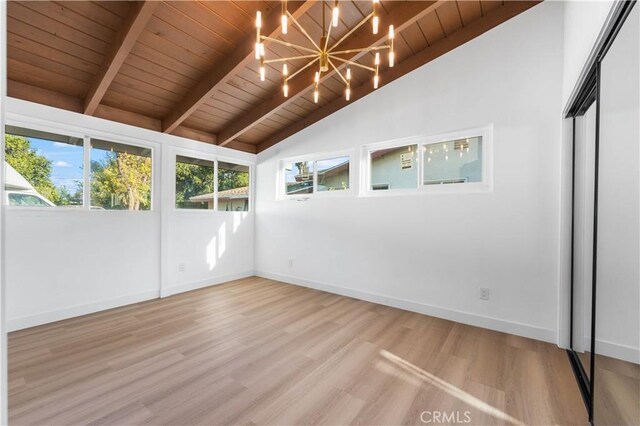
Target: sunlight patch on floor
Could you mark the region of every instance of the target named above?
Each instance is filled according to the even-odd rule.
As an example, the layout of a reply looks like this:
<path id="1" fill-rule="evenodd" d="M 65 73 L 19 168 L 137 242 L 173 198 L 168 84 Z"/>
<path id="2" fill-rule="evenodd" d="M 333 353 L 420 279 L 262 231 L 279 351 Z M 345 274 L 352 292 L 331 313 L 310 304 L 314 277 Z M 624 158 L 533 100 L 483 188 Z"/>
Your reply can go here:
<path id="1" fill-rule="evenodd" d="M 521 421 L 494 407 L 468 393 L 444 380 L 424 370 L 401 358 L 385 350 L 381 350 L 380 354 L 386 359 L 403 370 L 408 372 L 467 404 L 485 413 L 503 421 L 516 425 L 525 425 Z"/>

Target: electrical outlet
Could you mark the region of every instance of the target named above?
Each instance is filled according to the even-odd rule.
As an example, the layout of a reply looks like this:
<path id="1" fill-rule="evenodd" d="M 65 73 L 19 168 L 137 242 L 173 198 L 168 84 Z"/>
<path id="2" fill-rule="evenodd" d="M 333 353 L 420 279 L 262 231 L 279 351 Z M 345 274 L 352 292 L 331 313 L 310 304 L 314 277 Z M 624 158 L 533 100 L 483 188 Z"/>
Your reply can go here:
<path id="1" fill-rule="evenodd" d="M 288 260 L 288 265 L 289 267 L 293 267 L 293 260 L 291 259 Z"/>
<path id="2" fill-rule="evenodd" d="M 490 296 L 490 289 L 488 288 L 480 288 L 480 299 L 487 300 L 489 300 Z"/>
<path id="3" fill-rule="evenodd" d="M 184 272 L 185 270 L 185 264 L 183 263 L 179 263 L 178 268 L 179 272 Z"/>

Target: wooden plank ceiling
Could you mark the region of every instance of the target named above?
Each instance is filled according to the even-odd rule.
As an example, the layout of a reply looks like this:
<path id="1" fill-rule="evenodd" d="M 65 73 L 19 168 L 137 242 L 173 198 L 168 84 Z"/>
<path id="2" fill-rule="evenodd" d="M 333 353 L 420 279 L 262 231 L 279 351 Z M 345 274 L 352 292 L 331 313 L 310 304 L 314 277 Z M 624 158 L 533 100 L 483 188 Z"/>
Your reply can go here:
<path id="1" fill-rule="evenodd" d="M 256 10 L 261 10 L 264 17 L 263 34 L 308 46 L 302 34 L 293 30 L 283 38 L 278 27 L 281 7 L 278 1 L 149 1 L 144 2 L 104 1 L 9 1 L 8 6 L 8 96 L 66 109 L 249 152 L 260 152 L 345 106 L 344 84 L 335 73 L 327 74 L 321 84 L 320 101 L 316 104 L 312 101 L 313 69 L 308 69 L 290 81 L 290 96 L 283 98 L 280 68 L 268 66 L 266 81 L 260 82 L 253 50 L 255 40 L 254 19 Z M 369 24 L 364 25 L 342 44 L 344 48 L 367 47 L 385 42 L 388 25 L 393 24 L 398 34 L 395 41 L 396 65 L 389 69 L 384 60 L 381 69 L 381 85 L 385 84 L 446 53 L 535 5 L 538 1 L 439 0 L 435 1 L 382 1 L 380 9 L 381 32 L 375 37 Z M 288 1 L 288 8 L 315 40 L 320 38 L 323 3 L 314 1 Z M 337 40 L 371 12 L 371 1 L 340 1 L 341 24 L 331 32 L 331 40 Z M 372 92 L 372 77 L 367 71 L 353 68 L 352 103 Z M 267 58 L 300 55 L 299 51 L 274 43 L 266 43 Z M 352 59 L 369 66 L 374 62 L 371 54 L 357 54 Z M 290 73 L 305 65 L 304 61 L 289 62 Z"/>

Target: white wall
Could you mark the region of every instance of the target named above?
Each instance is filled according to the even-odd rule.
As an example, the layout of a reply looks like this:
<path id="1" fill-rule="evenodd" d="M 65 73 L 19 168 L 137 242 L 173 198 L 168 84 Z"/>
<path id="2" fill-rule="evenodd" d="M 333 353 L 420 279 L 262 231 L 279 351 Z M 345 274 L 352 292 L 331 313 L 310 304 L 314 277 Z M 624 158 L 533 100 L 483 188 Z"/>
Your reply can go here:
<path id="1" fill-rule="evenodd" d="M 256 160 L 254 155 L 236 151 L 14 99 L 7 99 L 7 123 L 26 127 L 41 126 L 61 132 L 74 132 L 123 142 L 140 143 L 154 148 L 154 164 L 153 211 L 43 210 L 5 207 L 6 231 L 5 242 L 6 246 L 5 267 L 8 304 L 7 315 L 9 328 L 13 330 L 109 308 L 251 275 L 253 271 L 253 213 L 238 214 L 225 212 L 175 212 L 173 193 L 174 181 L 173 158 L 176 153 L 187 153 L 234 161 L 250 165 Z M 217 244 L 212 262 L 211 241 L 215 238 Z M 179 271 L 178 263 L 185 263 L 184 273 Z M 220 241 L 224 241 L 225 248 L 222 252 Z"/>
<path id="2" fill-rule="evenodd" d="M 606 22 L 610 12 L 615 2 L 610 0 L 585 1 L 581 0 L 573 0 L 564 2 L 565 7 L 564 20 L 564 59 L 563 92 L 563 107 L 568 100 L 586 63 L 589 58 Z"/>
<path id="3" fill-rule="evenodd" d="M 537 6 L 297 134 L 258 156 L 256 212 L 256 270 L 260 275 L 337 292 L 499 330 L 556 342 L 558 304 L 560 177 L 563 40 L 563 3 L 549 2 Z M 493 191 L 489 193 L 380 197 L 313 198 L 306 202 L 276 201 L 276 178 L 279 158 L 353 148 L 356 159 L 363 144 L 409 136 L 430 135 L 490 124 L 494 124 L 493 161 L 494 166 Z M 491 300 L 479 300 L 479 287 L 491 288 Z M 358 177 L 359 165 L 354 164 L 352 173 Z"/>

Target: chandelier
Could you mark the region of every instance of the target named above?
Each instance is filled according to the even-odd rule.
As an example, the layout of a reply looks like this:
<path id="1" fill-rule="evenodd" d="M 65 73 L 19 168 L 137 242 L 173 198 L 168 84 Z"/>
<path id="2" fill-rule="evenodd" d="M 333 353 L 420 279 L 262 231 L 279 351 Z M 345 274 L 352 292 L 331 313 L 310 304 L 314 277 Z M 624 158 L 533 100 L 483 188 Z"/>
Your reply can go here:
<path id="1" fill-rule="evenodd" d="M 311 44 L 308 46 L 303 46 L 276 38 L 261 35 L 262 21 L 261 11 L 256 11 L 256 33 L 255 58 L 260 62 L 259 75 L 261 81 L 265 81 L 266 71 L 266 64 L 275 63 L 282 63 L 283 95 L 288 98 L 289 90 L 288 82 L 306 69 L 318 63 L 318 69 L 315 73 L 313 97 L 314 102 L 318 103 L 320 82 L 323 73 L 328 73 L 332 68 L 345 84 L 345 97 L 348 102 L 351 96 L 351 67 L 361 68 L 373 73 L 373 88 L 377 89 L 380 82 L 379 74 L 380 58 L 380 51 L 388 49 L 388 61 L 389 67 L 393 67 L 395 58 L 394 49 L 394 25 L 389 25 L 388 41 L 386 45 L 343 50 L 335 50 L 359 28 L 370 20 L 373 34 L 378 34 L 379 26 L 379 18 L 377 10 L 379 6 L 379 0 L 372 0 L 372 12 L 351 29 L 343 36 L 330 46 L 330 38 L 332 28 L 338 27 L 340 13 L 338 0 L 334 1 L 329 24 L 327 29 L 327 21 L 325 16 L 326 2 L 322 1 L 322 34 L 319 40 L 314 40 L 298 21 L 287 9 L 287 2 L 282 0 L 281 32 L 284 37 L 288 32 L 288 23 L 290 19 Z M 265 59 L 265 41 L 281 44 L 299 50 L 303 55 L 271 59 Z M 339 56 L 353 53 L 373 53 L 373 66 L 368 66 Z M 288 62 L 307 59 L 308 63 L 289 75 Z M 346 65 L 344 75 L 335 64 Z"/>

